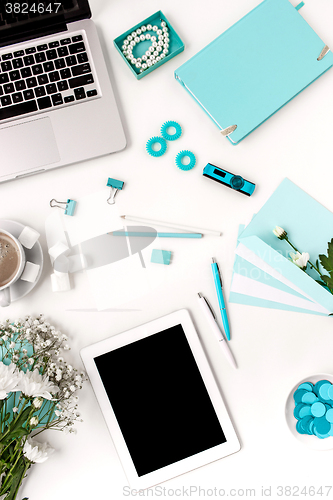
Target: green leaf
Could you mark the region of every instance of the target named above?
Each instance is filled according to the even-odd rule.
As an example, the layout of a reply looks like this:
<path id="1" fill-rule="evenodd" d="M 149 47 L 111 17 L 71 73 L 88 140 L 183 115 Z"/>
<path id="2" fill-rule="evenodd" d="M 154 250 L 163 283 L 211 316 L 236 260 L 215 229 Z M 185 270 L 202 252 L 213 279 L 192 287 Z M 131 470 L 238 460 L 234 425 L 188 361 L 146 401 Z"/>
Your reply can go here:
<path id="1" fill-rule="evenodd" d="M 0 442 L 5 442 L 5 443 L 17 437 L 22 437 L 22 436 L 27 434 L 26 430 L 23 428 L 23 424 L 27 422 L 26 421 L 31 411 L 31 407 L 30 406 L 26 408 L 25 408 L 21 414 L 14 420 L 11 423 L 8 430 L 8 433 L 3 436 L 0 440 Z"/>
<path id="2" fill-rule="evenodd" d="M 15 429 L 15 431 L 13 431 L 13 433 L 12 437 L 15 438 L 22 437 L 29 434 L 29 432 L 26 428 L 20 427 L 22 428 Z"/>
<path id="3" fill-rule="evenodd" d="M 333 237 L 329 243 L 328 241 L 328 245 L 327 256 L 323 255 L 319 255 L 320 262 L 324 269 L 329 272 L 332 278 L 333 276 Z"/>
<path id="4" fill-rule="evenodd" d="M 10 426 L 10 431 L 12 432 L 15 428 L 19 428 L 23 426 L 23 425 L 26 421 L 31 411 L 31 406 L 27 406 L 23 411 L 15 420 L 13 420 Z"/>
<path id="5" fill-rule="evenodd" d="M 7 497 L 6 496 L 6 500 L 13 500 L 15 499 L 26 471 L 27 466 L 25 461 L 22 457 L 21 459 L 18 463 L 13 474 L 13 478 L 10 487 L 9 493 Z"/>
<path id="6" fill-rule="evenodd" d="M 328 277 L 330 276 L 323 275 L 322 278 L 326 285 L 332 290 L 333 290 L 333 277 Z"/>
<path id="7" fill-rule="evenodd" d="M 321 280 L 315 280 L 317 283 L 326 288 L 327 288 L 326 284 Z"/>

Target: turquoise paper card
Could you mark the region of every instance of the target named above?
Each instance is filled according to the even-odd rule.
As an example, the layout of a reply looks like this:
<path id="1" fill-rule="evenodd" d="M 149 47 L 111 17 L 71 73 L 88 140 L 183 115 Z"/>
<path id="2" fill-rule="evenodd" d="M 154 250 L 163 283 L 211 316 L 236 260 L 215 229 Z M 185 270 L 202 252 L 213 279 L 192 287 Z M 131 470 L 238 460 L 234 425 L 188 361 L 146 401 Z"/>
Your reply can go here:
<path id="1" fill-rule="evenodd" d="M 289 180 L 285 179 L 258 213 L 240 235 L 239 241 L 279 272 L 312 299 L 330 312 L 333 312 L 333 296 L 312 278 L 318 278 L 317 272 L 311 271 L 305 273 L 288 259 L 289 252 L 293 251 L 287 242 L 278 239 L 272 232 L 276 225 L 280 226 L 287 231 L 289 240 L 297 247 L 300 252 L 309 252 L 311 261 L 316 261 L 319 254 L 326 254 L 328 241 L 333 237 L 333 214 Z"/>
<path id="2" fill-rule="evenodd" d="M 333 54 L 329 51 L 321 60 L 317 60 L 326 44 L 313 30 L 303 18 L 300 12 L 293 7 L 288 0 L 265 0 L 174 72 L 175 77 L 185 88 L 216 124 L 221 131 L 236 125 L 238 127 L 227 137 L 233 144 L 237 144 L 262 123 L 333 66 Z"/>
<path id="3" fill-rule="evenodd" d="M 238 255 L 236 255 L 233 270 L 231 290 L 229 297 L 229 302 L 232 303 L 268 308 L 319 315 L 328 315 L 325 313 L 319 312 L 309 308 L 299 307 L 290 303 L 280 302 L 271 299 L 246 294 L 233 291 L 233 281 L 235 277 L 235 273 L 249 279 L 256 280 L 264 285 L 284 292 L 290 296 L 290 302 L 293 302 L 292 297 L 303 299 L 306 303 L 307 299 L 303 295 L 297 292 L 269 274 L 266 273 L 261 269 Z M 239 238 L 244 230 L 244 225 L 240 225 L 239 230 Z"/>

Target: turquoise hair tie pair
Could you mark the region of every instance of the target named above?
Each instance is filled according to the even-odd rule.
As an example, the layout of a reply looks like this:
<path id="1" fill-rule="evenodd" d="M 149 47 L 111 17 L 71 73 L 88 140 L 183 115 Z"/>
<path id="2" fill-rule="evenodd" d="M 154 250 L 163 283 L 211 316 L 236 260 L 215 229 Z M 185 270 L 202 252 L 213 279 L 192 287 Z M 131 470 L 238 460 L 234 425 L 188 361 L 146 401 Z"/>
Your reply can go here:
<path id="1" fill-rule="evenodd" d="M 146 150 L 148 154 L 154 157 L 160 157 L 166 152 L 167 148 L 167 141 L 174 141 L 180 138 L 182 134 L 182 129 L 178 122 L 172 121 L 166 121 L 161 128 L 161 133 L 162 137 L 156 136 L 153 137 L 148 140 L 146 146 Z M 187 150 L 183 150 L 178 153 L 175 159 L 176 164 L 179 169 L 184 170 L 188 170 L 192 169 L 195 165 L 196 161 L 195 155 L 191 152 Z M 185 165 L 182 161 L 185 157 L 189 158 L 189 162 Z M 159 144 L 160 148 L 157 150 L 153 149 L 154 144 Z M 174 128 L 175 131 L 172 135 L 170 132 L 170 128 Z"/>
<path id="2" fill-rule="evenodd" d="M 167 121 L 162 125 L 161 129 L 161 133 L 162 137 L 156 136 L 149 139 L 146 145 L 146 150 L 151 156 L 158 157 L 162 156 L 166 152 L 167 146 L 167 141 L 173 141 L 177 139 L 181 136 L 182 132 L 182 128 L 177 122 L 173 121 Z M 160 145 L 160 149 L 154 151 L 153 147 L 156 143 Z M 175 130 L 175 133 L 173 134 L 168 133 L 168 131 L 172 126 Z"/>

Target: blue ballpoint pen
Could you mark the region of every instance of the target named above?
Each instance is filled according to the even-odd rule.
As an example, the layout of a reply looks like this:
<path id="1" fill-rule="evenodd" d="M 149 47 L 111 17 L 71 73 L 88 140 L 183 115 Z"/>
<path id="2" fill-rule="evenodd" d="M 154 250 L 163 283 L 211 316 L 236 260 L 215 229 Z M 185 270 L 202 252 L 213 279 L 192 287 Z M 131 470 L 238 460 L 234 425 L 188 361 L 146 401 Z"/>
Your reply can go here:
<path id="1" fill-rule="evenodd" d="M 230 340 L 230 332 L 228 319 L 223 295 L 222 286 L 222 281 L 217 263 L 216 262 L 215 258 L 212 258 L 212 264 L 211 264 L 218 300 L 220 310 L 225 334 L 228 340 Z"/>

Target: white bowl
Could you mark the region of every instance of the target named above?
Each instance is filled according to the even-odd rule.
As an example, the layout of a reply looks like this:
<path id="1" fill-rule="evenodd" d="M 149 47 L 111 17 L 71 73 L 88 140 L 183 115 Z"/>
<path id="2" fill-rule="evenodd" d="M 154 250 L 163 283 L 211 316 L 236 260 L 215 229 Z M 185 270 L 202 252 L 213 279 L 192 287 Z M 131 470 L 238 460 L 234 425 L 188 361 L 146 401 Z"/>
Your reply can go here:
<path id="1" fill-rule="evenodd" d="M 289 395 L 286 402 L 285 411 L 285 415 L 288 427 L 295 438 L 307 446 L 313 449 L 320 450 L 329 450 L 333 449 L 333 436 L 323 439 L 321 439 L 314 435 L 301 434 L 296 430 L 296 426 L 297 420 L 294 416 L 293 411 L 294 413 L 295 404 L 293 396 L 295 392 L 299 385 L 305 382 L 310 382 L 314 384 L 324 379 L 327 380 L 333 384 L 333 375 L 324 373 L 309 376 L 304 379 L 300 381 L 294 386 Z"/>

